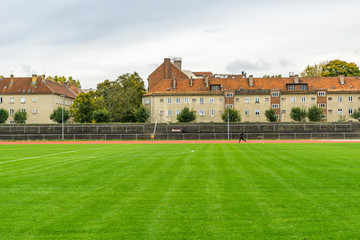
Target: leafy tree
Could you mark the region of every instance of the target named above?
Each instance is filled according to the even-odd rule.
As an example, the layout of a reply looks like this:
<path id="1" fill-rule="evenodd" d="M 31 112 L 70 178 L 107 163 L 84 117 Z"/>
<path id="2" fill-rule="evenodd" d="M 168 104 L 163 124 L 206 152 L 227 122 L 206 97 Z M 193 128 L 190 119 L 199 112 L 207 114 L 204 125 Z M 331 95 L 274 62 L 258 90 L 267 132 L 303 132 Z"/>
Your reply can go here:
<path id="1" fill-rule="evenodd" d="M 50 76 L 47 77 L 47 79 L 52 79 L 56 82 L 64 83 L 68 82 L 75 85 L 77 88 L 81 88 L 81 85 L 79 80 L 74 80 L 72 76 L 70 76 L 67 78 L 64 76 L 59 76 L 55 75 L 54 77 Z"/>
<path id="2" fill-rule="evenodd" d="M 192 122 L 196 120 L 196 116 L 193 110 L 190 111 L 188 107 L 184 107 L 184 109 L 178 114 L 177 119 L 180 122 Z"/>
<path id="3" fill-rule="evenodd" d="M 25 123 L 27 119 L 27 114 L 26 110 L 25 112 L 20 112 L 20 110 L 18 110 L 14 115 L 14 119 L 15 123 L 20 124 L 25 124 Z"/>
<path id="4" fill-rule="evenodd" d="M 354 110 L 353 114 L 351 114 L 351 117 L 357 119 L 360 123 L 360 106 L 359 108 Z"/>
<path id="5" fill-rule="evenodd" d="M 234 109 L 229 108 L 229 109 L 227 109 L 222 113 L 221 117 L 224 122 L 227 122 L 228 120 L 228 110 L 229 110 L 229 122 L 240 122 L 241 120 L 241 116 L 239 112 Z"/>
<path id="6" fill-rule="evenodd" d="M 137 108 L 138 109 L 142 102 L 142 97 L 145 92 L 144 82 L 136 72 L 132 73 L 133 74 L 127 73 L 119 76 L 117 80 L 113 81 L 106 80 L 102 83 L 98 84 L 96 93 L 103 98 L 105 107 L 109 112 L 111 117 L 111 121 L 116 122 L 136 122 L 135 113 Z"/>
<path id="7" fill-rule="evenodd" d="M 81 93 L 77 96 L 72 105 L 70 108 L 70 112 L 72 117 L 74 117 L 74 121 L 82 123 L 89 123 L 93 122 L 93 115 L 95 111 L 103 108 L 103 101 L 101 97 L 96 96 L 95 92 L 91 91 L 88 93 Z"/>
<path id="8" fill-rule="evenodd" d="M 265 114 L 267 121 L 271 122 L 275 122 L 277 121 L 277 117 L 274 109 L 268 109 L 270 110 L 266 110 L 265 113 Z"/>
<path id="9" fill-rule="evenodd" d="M 347 76 L 358 76 L 360 75 L 360 71 L 357 65 L 353 62 L 348 63 L 337 59 L 338 60 L 333 60 L 324 65 L 323 68 L 322 76 L 327 77 L 333 77 L 342 75 Z"/>
<path id="10" fill-rule="evenodd" d="M 321 120 L 324 116 L 323 111 L 320 107 L 319 109 L 316 105 L 313 105 L 313 106 L 309 108 L 307 112 L 307 116 L 309 120 L 310 121 L 314 122 L 321 121 Z"/>
<path id="11" fill-rule="evenodd" d="M 301 107 L 293 107 L 291 110 L 290 116 L 294 121 L 301 122 L 305 121 L 306 117 L 306 110 L 304 109 L 299 108 Z"/>
<path id="12" fill-rule="evenodd" d="M 67 121 L 70 117 L 70 112 L 64 108 L 62 112 L 62 107 L 58 107 L 58 108 L 54 110 L 52 114 L 50 115 L 50 119 L 56 121 L 58 123 L 62 123 L 62 113 L 63 115 L 64 123 L 68 122 Z"/>
<path id="13" fill-rule="evenodd" d="M 136 111 L 135 113 L 135 117 L 137 121 L 138 122 L 143 123 L 147 121 L 150 116 L 150 110 L 145 107 L 146 106 L 141 105 Z"/>
<path id="14" fill-rule="evenodd" d="M 301 73 L 301 77 L 321 77 L 323 72 L 323 68 L 326 63 L 327 65 L 327 62 L 322 62 L 322 63 L 311 65 L 313 66 L 309 65 L 305 68 L 305 70 Z"/>
<path id="15" fill-rule="evenodd" d="M 110 114 L 104 107 L 103 109 L 99 109 L 93 112 L 93 117 L 92 115 L 93 121 L 94 119 L 96 123 L 105 123 L 110 122 Z"/>
<path id="16" fill-rule="evenodd" d="M 1 108 L 0 111 L 0 123 L 5 123 L 9 116 L 9 115 L 8 111 L 3 108 Z"/>

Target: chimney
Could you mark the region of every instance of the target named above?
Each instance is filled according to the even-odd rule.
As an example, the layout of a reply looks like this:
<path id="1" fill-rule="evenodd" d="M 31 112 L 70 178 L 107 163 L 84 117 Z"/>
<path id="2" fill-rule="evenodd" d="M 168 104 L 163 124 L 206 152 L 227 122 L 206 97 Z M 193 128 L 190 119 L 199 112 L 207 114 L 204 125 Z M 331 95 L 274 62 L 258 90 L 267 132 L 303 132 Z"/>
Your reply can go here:
<path id="1" fill-rule="evenodd" d="M 169 79 L 171 78 L 170 75 L 170 58 L 165 58 L 164 61 L 164 77 L 165 79 Z"/>
<path id="2" fill-rule="evenodd" d="M 299 83 L 299 76 L 298 75 L 294 75 L 294 83 L 297 84 Z"/>
<path id="3" fill-rule="evenodd" d="M 13 84 L 14 82 L 14 75 L 12 73 L 10 76 L 10 83 Z"/>
<path id="4" fill-rule="evenodd" d="M 34 74 L 32 76 L 32 84 L 36 84 L 37 80 L 37 76 L 38 75 Z"/>
<path id="5" fill-rule="evenodd" d="M 192 88 L 193 84 L 193 79 L 191 75 L 190 77 L 190 85 Z"/>
<path id="6" fill-rule="evenodd" d="M 181 70 L 182 64 L 182 59 L 179 57 L 175 57 L 177 58 L 173 58 L 174 65 L 180 70 Z"/>
<path id="7" fill-rule="evenodd" d="M 174 73 L 173 75 L 172 88 L 175 89 L 176 87 L 176 74 Z"/>
<path id="8" fill-rule="evenodd" d="M 210 87 L 209 86 L 209 82 L 208 78 L 210 77 L 206 76 L 205 75 L 205 80 L 206 88 Z"/>
<path id="9" fill-rule="evenodd" d="M 340 75 L 340 84 L 342 85 L 346 84 L 345 83 L 344 75 Z"/>
<path id="10" fill-rule="evenodd" d="M 42 80 L 45 81 L 45 74 L 42 75 Z"/>
<path id="11" fill-rule="evenodd" d="M 249 75 L 249 86 L 253 86 L 254 82 L 253 75 Z"/>

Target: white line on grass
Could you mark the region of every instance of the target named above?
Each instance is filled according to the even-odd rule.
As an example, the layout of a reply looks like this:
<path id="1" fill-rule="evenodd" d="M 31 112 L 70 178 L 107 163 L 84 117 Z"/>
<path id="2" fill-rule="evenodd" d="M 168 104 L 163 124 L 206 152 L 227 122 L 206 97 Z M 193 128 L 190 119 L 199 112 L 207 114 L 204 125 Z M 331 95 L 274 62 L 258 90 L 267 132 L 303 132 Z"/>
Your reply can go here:
<path id="1" fill-rule="evenodd" d="M 72 151 L 62 152 L 58 153 L 43 155 L 31 157 L 29 157 L 17 159 L 6 161 L 0 162 L 0 164 L 12 162 L 25 160 L 37 158 L 44 157 L 52 156 L 57 155 L 69 153 L 81 151 L 82 150 L 74 150 Z"/>

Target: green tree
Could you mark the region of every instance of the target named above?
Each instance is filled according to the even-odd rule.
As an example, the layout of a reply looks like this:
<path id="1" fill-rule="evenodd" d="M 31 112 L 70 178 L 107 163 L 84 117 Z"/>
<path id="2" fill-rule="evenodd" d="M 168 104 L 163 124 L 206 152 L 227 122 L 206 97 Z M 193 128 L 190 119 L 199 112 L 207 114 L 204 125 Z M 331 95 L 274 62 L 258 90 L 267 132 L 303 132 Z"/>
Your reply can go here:
<path id="1" fill-rule="evenodd" d="M 290 116 L 294 121 L 301 122 L 305 121 L 306 117 L 306 110 L 304 109 L 299 108 L 301 107 L 293 107 L 291 110 Z"/>
<path id="2" fill-rule="evenodd" d="M 52 114 L 50 115 L 50 119 L 58 123 L 62 123 L 62 115 L 63 113 L 64 123 L 68 122 L 67 121 L 70 117 L 70 112 L 64 108 L 62 112 L 62 107 L 58 107 L 58 108 L 54 110 Z"/>
<path id="3" fill-rule="evenodd" d="M 135 117 L 137 121 L 137 122 L 142 123 L 146 122 L 150 116 L 150 110 L 145 107 L 146 106 L 141 105 L 136 111 L 135 113 Z"/>
<path id="4" fill-rule="evenodd" d="M 71 116 L 73 116 L 75 122 L 85 123 L 89 123 L 93 122 L 93 115 L 95 111 L 103 108 L 103 102 L 102 98 L 97 96 L 93 91 L 88 92 L 90 93 L 81 93 L 77 96 L 72 105 L 70 109 Z"/>
<path id="5" fill-rule="evenodd" d="M 267 120 L 267 121 L 271 122 L 275 122 L 277 121 L 277 117 L 274 109 L 270 109 L 265 111 L 265 116 Z"/>
<path id="6" fill-rule="evenodd" d="M 26 111 L 22 112 L 19 109 L 14 115 L 14 119 L 15 123 L 20 124 L 25 124 L 25 123 L 27 119 L 27 113 Z"/>
<path id="7" fill-rule="evenodd" d="M 360 123 L 360 106 L 359 108 L 354 110 L 353 114 L 351 114 L 351 117 L 358 120 Z"/>
<path id="8" fill-rule="evenodd" d="M 95 120 L 96 123 L 105 123 L 110 122 L 110 114 L 104 107 L 103 109 L 99 109 L 94 111 L 92 116 L 93 120 Z"/>
<path id="9" fill-rule="evenodd" d="M 227 109 L 222 113 L 221 117 L 224 122 L 227 122 L 228 120 L 228 110 L 229 110 L 229 122 L 240 122 L 241 120 L 241 116 L 239 112 L 234 109 L 229 108 L 229 109 Z"/>
<path id="10" fill-rule="evenodd" d="M 321 63 L 312 65 L 308 65 L 305 69 L 301 74 L 301 77 L 321 77 L 323 72 L 323 66 L 329 62 L 323 62 Z"/>
<path id="11" fill-rule="evenodd" d="M 1 108 L 0 111 L 0 123 L 5 123 L 9 116 L 9 115 L 8 111 L 3 108 Z"/>
<path id="12" fill-rule="evenodd" d="M 184 109 L 178 114 L 177 119 L 180 122 L 194 122 L 196 120 L 196 116 L 194 111 L 192 110 L 190 111 L 188 107 L 184 107 Z"/>
<path id="13" fill-rule="evenodd" d="M 324 116 L 323 111 L 320 107 L 319 109 L 316 105 L 313 105 L 313 106 L 309 108 L 307 112 L 307 116 L 309 120 L 310 121 L 314 122 L 321 121 L 321 120 Z"/>
<path id="14" fill-rule="evenodd" d="M 144 82 L 136 72 L 132 73 L 133 74 L 127 73 L 119 76 L 117 80 L 113 81 L 106 80 L 102 83 L 98 84 L 96 93 L 103 98 L 105 107 L 109 112 L 111 117 L 111 121 L 116 122 L 135 122 L 136 120 L 135 113 L 137 108 L 138 109 L 142 102 L 142 97 L 145 92 Z"/>
<path id="15" fill-rule="evenodd" d="M 360 75 L 360 71 L 357 65 L 353 62 L 347 63 L 346 61 L 342 61 L 337 59 L 338 60 L 333 60 L 324 65 L 322 71 L 322 76 L 327 77 L 333 77 L 342 75 L 347 76 L 358 76 Z"/>

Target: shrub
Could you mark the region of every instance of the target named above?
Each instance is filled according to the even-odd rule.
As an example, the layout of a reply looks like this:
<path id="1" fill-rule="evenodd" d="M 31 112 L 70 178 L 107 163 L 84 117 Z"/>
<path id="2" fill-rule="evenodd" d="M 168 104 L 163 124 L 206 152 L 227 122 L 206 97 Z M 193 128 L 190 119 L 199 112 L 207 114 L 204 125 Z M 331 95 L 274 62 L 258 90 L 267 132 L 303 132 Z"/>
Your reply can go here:
<path id="1" fill-rule="evenodd" d="M 0 123 L 5 123 L 9 116 L 9 115 L 8 111 L 2 108 L 0 110 Z"/>
<path id="2" fill-rule="evenodd" d="M 145 107 L 146 106 L 141 105 L 136 111 L 135 113 L 135 117 L 137 121 L 137 122 L 141 123 L 145 123 L 148 119 L 150 116 L 150 110 Z"/>
<path id="3" fill-rule="evenodd" d="M 25 124 L 25 123 L 27 119 L 27 114 L 26 110 L 25 112 L 20 112 L 20 110 L 18 110 L 14 115 L 14 119 L 15 123 L 20 124 Z"/>
<path id="4" fill-rule="evenodd" d="M 188 107 L 185 107 L 179 114 L 177 117 L 177 120 L 180 122 L 192 122 L 196 120 L 196 116 L 193 110 L 190 111 Z"/>
<path id="5" fill-rule="evenodd" d="M 306 117 L 306 110 L 304 109 L 299 108 L 301 107 L 293 107 L 291 110 L 290 116 L 294 121 L 301 122 L 305 121 Z"/>
<path id="6" fill-rule="evenodd" d="M 351 114 L 351 117 L 357 119 L 360 123 L 360 106 L 359 108 L 354 110 L 353 114 Z"/>
<path id="7" fill-rule="evenodd" d="M 321 120 L 324 116 L 322 109 L 317 107 L 318 106 L 314 105 L 313 106 L 309 108 L 307 112 L 307 116 L 309 120 L 310 121 L 314 122 L 321 121 Z"/>
<path id="8" fill-rule="evenodd" d="M 221 116 L 222 120 L 225 122 L 227 122 L 228 120 L 228 110 L 229 110 L 229 122 L 240 122 L 241 120 L 241 116 L 239 112 L 234 109 L 229 108 L 229 109 L 226 109 L 222 115 Z"/>
<path id="9" fill-rule="evenodd" d="M 105 123 L 110 122 L 110 113 L 105 109 L 101 109 L 94 111 L 92 117 L 94 121 L 94 122 L 99 123 Z"/>
<path id="10" fill-rule="evenodd" d="M 62 113 L 63 115 L 64 123 L 68 122 L 67 121 L 70 117 L 70 112 L 68 110 L 64 109 L 63 108 L 63 113 L 62 111 L 62 107 L 58 107 L 58 108 L 54 110 L 52 114 L 50 115 L 50 119 L 56 121 L 58 123 L 62 123 Z"/>
<path id="11" fill-rule="evenodd" d="M 277 117 L 275 113 L 275 110 L 273 109 L 268 109 L 270 110 L 267 110 L 266 109 L 265 114 L 267 121 L 271 122 L 275 122 L 277 121 Z"/>

